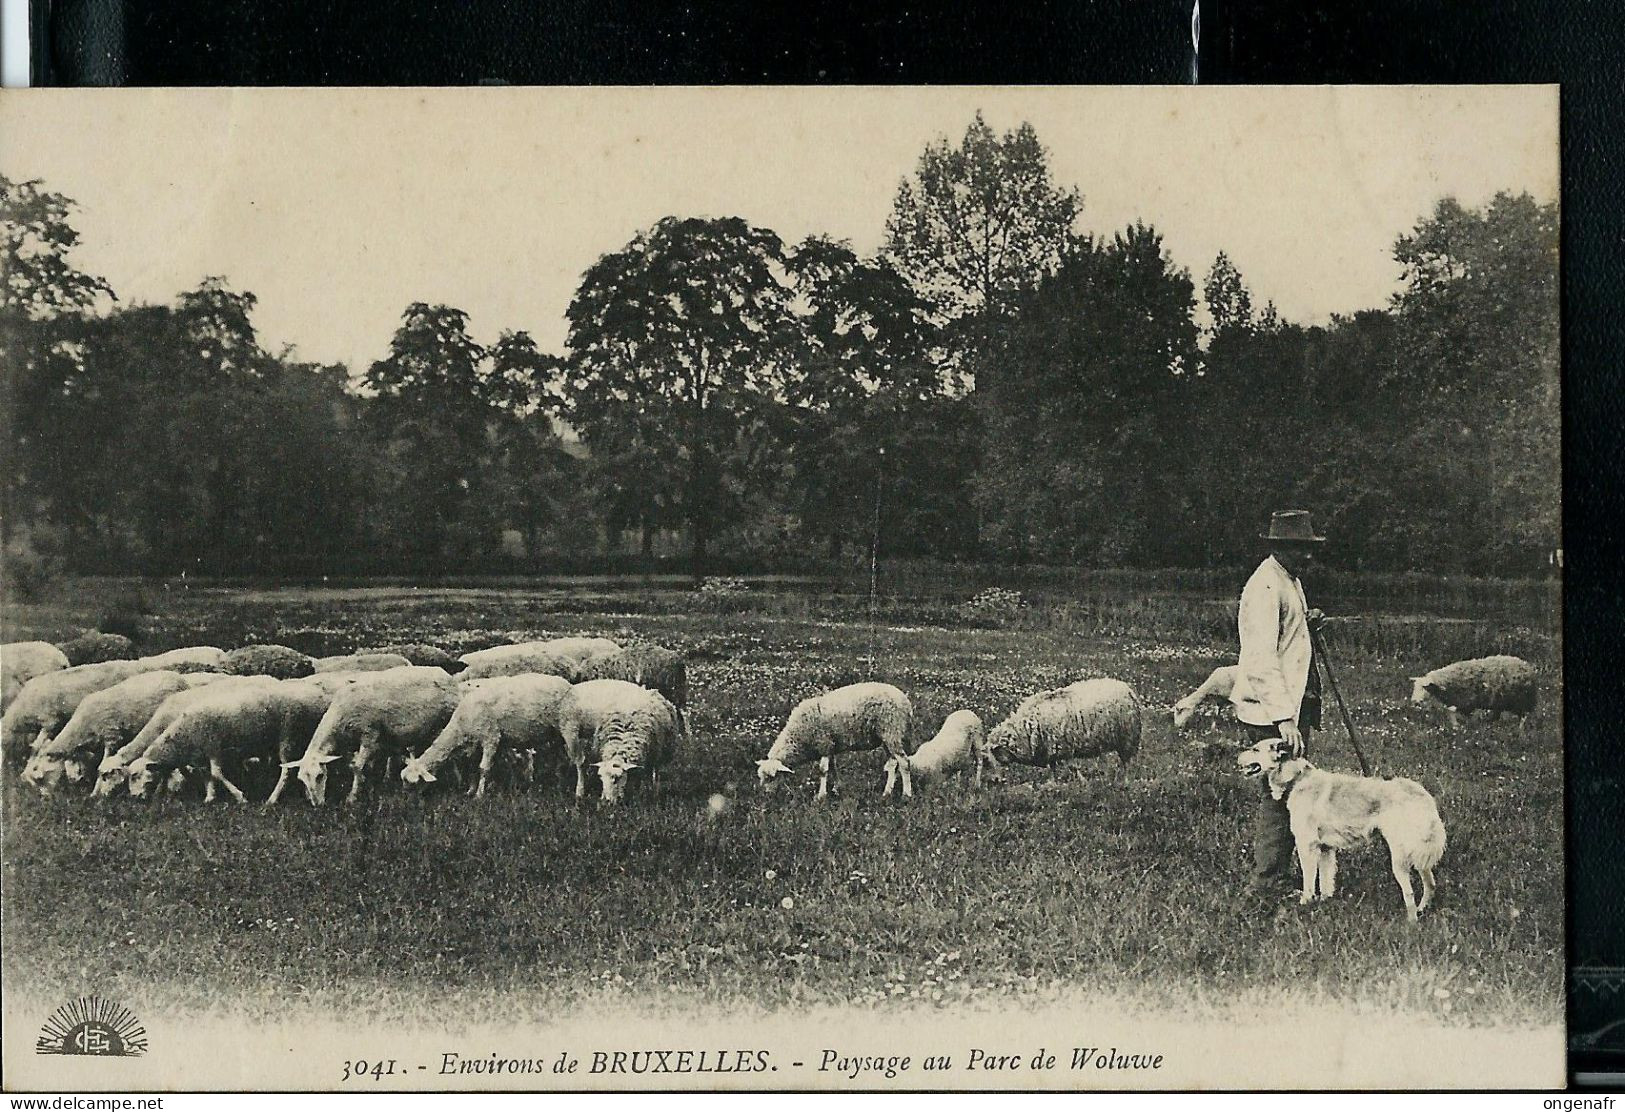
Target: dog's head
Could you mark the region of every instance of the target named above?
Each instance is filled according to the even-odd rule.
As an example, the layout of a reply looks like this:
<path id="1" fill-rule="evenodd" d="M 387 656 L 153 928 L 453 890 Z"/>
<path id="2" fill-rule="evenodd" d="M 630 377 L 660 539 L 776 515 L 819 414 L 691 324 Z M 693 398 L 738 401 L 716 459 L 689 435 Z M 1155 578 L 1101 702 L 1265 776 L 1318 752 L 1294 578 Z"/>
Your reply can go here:
<path id="1" fill-rule="evenodd" d="M 1312 766 L 1304 758 L 1291 758 L 1291 747 L 1280 738 L 1266 738 L 1237 755 L 1237 770 L 1247 778 L 1267 777 L 1272 796 L 1276 799 L 1283 798 L 1293 782 Z"/>

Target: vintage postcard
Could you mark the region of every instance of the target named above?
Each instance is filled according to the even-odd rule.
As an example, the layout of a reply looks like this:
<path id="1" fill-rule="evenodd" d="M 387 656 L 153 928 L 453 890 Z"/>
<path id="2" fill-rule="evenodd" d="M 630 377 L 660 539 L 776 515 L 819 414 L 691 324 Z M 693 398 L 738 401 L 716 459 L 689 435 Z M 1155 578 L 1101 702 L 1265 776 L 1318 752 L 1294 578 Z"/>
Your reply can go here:
<path id="1" fill-rule="evenodd" d="M 1560 1086 L 1565 1079 L 1557 88 L 1501 87 L 562 88 L 23 91 L 0 93 L 0 360 L 3 364 L 3 1066 L 7 1090 L 1023 1090 Z"/>

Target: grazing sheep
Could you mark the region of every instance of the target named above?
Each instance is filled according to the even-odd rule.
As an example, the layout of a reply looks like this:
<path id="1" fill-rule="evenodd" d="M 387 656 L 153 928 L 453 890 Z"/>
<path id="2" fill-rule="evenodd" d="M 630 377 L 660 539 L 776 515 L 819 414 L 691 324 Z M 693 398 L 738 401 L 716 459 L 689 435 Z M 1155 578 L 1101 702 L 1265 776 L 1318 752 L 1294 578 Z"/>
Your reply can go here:
<path id="1" fill-rule="evenodd" d="M 222 670 L 233 675 L 264 675 L 279 679 L 304 678 L 315 672 L 315 662 L 310 656 L 288 647 L 274 644 L 256 644 L 235 649 L 227 653 Z"/>
<path id="2" fill-rule="evenodd" d="M 413 662 L 403 655 L 383 652 L 366 652 L 353 654 L 337 655 L 318 658 L 314 661 L 314 673 L 372 672 L 412 666 Z"/>
<path id="3" fill-rule="evenodd" d="M 1519 658 L 1506 654 L 1457 662 L 1435 669 L 1422 676 L 1412 678 L 1412 704 L 1421 705 L 1432 700 L 1446 707 L 1452 726 L 1460 726 L 1460 713 L 1484 710 L 1497 720 L 1504 714 L 1518 715 L 1524 727 L 1538 702 L 1537 678 L 1534 666 Z"/>
<path id="4" fill-rule="evenodd" d="M 71 640 L 60 643 L 56 646 L 66 657 L 70 666 L 134 659 L 137 655 L 131 639 L 123 635 L 90 630 Z"/>
<path id="5" fill-rule="evenodd" d="M 223 672 L 226 656 L 225 650 L 207 645 L 180 648 L 149 656 L 139 658 L 144 665 L 153 670 L 164 670 L 184 673 L 203 672 Z"/>
<path id="6" fill-rule="evenodd" d="M 595 679 L 573 686 L 560 697 L 556 712 L 568 759 L 577 767 L 576 798 L 586 797 L 586 765 L 595 763 L 602 786 L 601 804 L 610 805 L 620 802 L 628 773 L 642 767 L 649 771 L 652 791 L 658 795 L 660 769 L 674 757 L 684 735 L 676 707 L 660 693 L 620 679 Z"/>
<path id="7" fill-rule="evenodd" d="M 204 672 L 183 675 L 171 670 L 143 672 L 83 698 L 64 727 L 30 757 L 22 778 L 47 793 L 65 779 L 76 784 L 85 778 L 94 763 L 123 747 L 145 726 L 159 706 L 173 694 L 229 677 L 216 673 Z"/>
<path id="8" fill-rule="evenodd" d="M 773 791 L 777 777 L 817 758 L 821 766 L 817 800 L 828 796 L 835 758 L 839 753 L 884 747 L 892 759 L 907 756 L 906 740 L 913 714 L 910 699 L 897 687 L 882 683 L 860 683 L 842 687 L 802 701 L 793 709 L 765 759 L 756 761 L 759 781 L 764 791 Z M 912 773 L 906 762 L 898 766 L 905 797 L 912 797 Z"/>
<path id="9" fill-rule="evenodd" d="M 588 657 L 580 666 L 575 677 L 576 683 L 593 679 L 621 679 L 661 692 L 681 713 L 686 707 L 687 686 L 686 663 L 682 654 L 659 646 L 640 644 Z"/>
<path id="10" fill-rule="evenodd" d="M 148 669 L 137 660 L 118 660 L 75 666 L 43 674 L 29 681 L 0 718 L 0 751 L 6 764 L 14 768 L 21 764 L 30 752 L 39 748 L 67 722 L 83 699 Z"/>
<path id="11" fill-rule="evenodd" d="M 41 641 L 17 642 L 0 645 L 0 712 L 8 707 L 28 680 L 43 674 L 64 669 L 70 666 L 67 656 L 52 643 Z"/>
<path id="12" fill-rule="evenodd" d="M 408 758 L 400 776 L 405 783 L 435 782 L 435 770 L 448 760 L 468 751 L 478 751 L 480 772 L 474 795 L 483 796 L 499 751 L 521 754 L 527 751 L 543 752 L 563 746 L 557 718 L 558 703 L 571 688 L 569 681 L 549 674 L 490 678 L 470 685 L 442 732 L 421 756 Z"/>
<path id="13" fill-rule="evenodd" d="M 307 743 L 329 706 L 329 697 L 321 685 L 296 680 L 217 686 L 174 719 L 128 767 L 129 790 L 135 797 L 144 799 L 157 781 L 185 768 L 207 765 L 205 803 L 214 801 L 216 784 L 222 785 L 238 803 L 247 803 L 246 795 L 226 777 L 222 758 L 229 753 L 241 758 L 279 759 L 296 752 Z"/>
<path id="14" fill-rule="evenodd" d="M 989 766 L 995 779 L 1003 778 L 987 746 L 984 726 L 979 716 L 967 709 L 961 709 L 949 715 L 935 736 L 920 746 L 913 754 L 890 758 L 886 763 L 887 779 L 882 795 L 890 796 L 905 765 L 916 785 L 923 786 L 957 772 L 974 768 L 974 785 L 981 786 L 984 765 Z"/>
<path id="15" fill-rule="evenodd" d="M 97 779 L 92 791 L 93 797 L 106 798 L 127 782 L 130 767 L 168 727 L 187 711 L 229 688 L 271 685 L 281 682 L 267 676 L 238 676 L 220 675 L 214 681 L 175 692 L 162 701 L 144 724 L 129 741 L 101 759 L 97 769 Z M 198 676 L 213 675 L 199 672 Z"/>
<path id="16" fill-rule="evenodd" d="M 1028 765 L 1054 766 L 1062 762 L 1116 752 L 1125 780 L 1130 759 L 1139 751 L 1142 729 L 1140 704 L 1131 687 L 1115 679 L 1098 678 L 1078 682 L 1063 688 L 1040 692 L 1022 701 L 1014 711 L 989 734 L 988 743 L 995 758 Z"/>
<path id="17" fill-rule="evenodd" d="M 529 673 L 559 675 L 574 682 L 578 677 L 581 666 L 592 657 L 616 651 L 621 647 L 616 642 L 601 638 L 573 637 L 498 646 L 465 654 L 460 659 L 467 667 L 460 677 L 468 680 Z"/>
<path id="18" fill-rule="evenodd" d="M 1215 668 L 1201 685 L 1173 705 L 1173 725 L 1176 730 L 1186 726 L 1205 700 L 1228 701 L 1234 686 L 1238 669 L 1238 665 L 1226 665 Z"/>
<path id="19" fill-rule="evenodd" d="M 383 646 L 375 651 L 381 653 L 391 653 L 403 656 L 414 666 L 426 666 L 439 667 L 451 674 L 459 673 L 467 666 L 450 652 L 442 648 L 422 643 L 408 643 Z"/>
<path id="20" fill-rule="evenodd" d="M 455 711 L 465 688 L 439 668 L 412 667 L 388 670 L 344 687 L 333 699 L 300 759 L 282 761 L 282 773 L 267 803 L 275 803 L 296 772 L 313 806 L 324 804 L 328 763 L 349 755 L 354 773 L 348 801 L 358 800 L 369 763 L 377 753 L 415 754 L 427 748 L 444 728 Z"/>

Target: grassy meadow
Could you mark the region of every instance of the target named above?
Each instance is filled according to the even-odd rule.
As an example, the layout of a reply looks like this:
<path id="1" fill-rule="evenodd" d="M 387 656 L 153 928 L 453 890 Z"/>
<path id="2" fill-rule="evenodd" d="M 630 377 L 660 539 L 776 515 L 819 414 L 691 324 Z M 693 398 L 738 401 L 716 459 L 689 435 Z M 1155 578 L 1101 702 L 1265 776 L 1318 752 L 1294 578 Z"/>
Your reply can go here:
<path id="1" fill-rule="evenodd" d="M 1346 581 L 1310 597 L 1334 615 L 1327 641 L 1369 755 L 1434 791 L 1449 832 L 1437 908 L 1408 930 L 1381 844 L 1344 855 L 1335 902 L 1256 915 L 1241 902 L 1252 786 L 1231 771 L 1229 725 L 1173 733 L 1166 707 L 1234 654 L 1233 598 L 1246 572 L 1200 580 L 1125 574 L 1019 583 L 1029 605 L 991 616 L 960 608 L 981 585 L 928 574 L 888 579 L 875 606 L 849 584 L 760 580 L 741 593 L 702 595 L 673 580 L 585 580 L 452 586 L 145 587 L 143 649 L 274 640 L 317 654 L 415 640 L 463 651 L 517 639 L 582 632 L 655 640 L 688 654 L 693 746 L 669 772 L 658 803 L 638 790 L 615 812 L 577 807 L 564 774 L 529 791 L 499 790 L 485 799 L 392 790 L 358 806 L 312 810 L 299 795 L 273 811 L 181 799 L 107 804 L 4 787 L 4 972 L 11 989 L 61 999 L 93 992 L 122 1001 L 273 1012 L 295 1001 L 363 1017 L 457 1014 L 500 996 L 515 1019 L 610 1003 L 767 1007 L 1001 1004 L 1065 993 L 1102 994 L 1195 1013 L 1246 998 L 1293 998 L 1428 1014 L 1452 1023 L 1559 1022 L 1563 996 L 1562 744 L 1555 593 L 1515 585 Z M 915 699 L 917 743 L 957 707 L 972 707 L 991 725 L 1031 691 L 1098 674 L 1128 680 L 1147 704 L 1145 742 L 1124 786 L 1107 759 L 1073 773 L 1015 769 L 1008 783 L 979 790 L 954 780 L 907 803 L 880 799 L 880 754 L 849 755 L 838 764 L 836 799 L 813 805 L 814 770 L 769 799 L 755 791 L 754 768 L 795 701 L 826 688 L 870 678 L 896 683 Z M 1512 650 L 1539 664 L 1547 683 L 1530 730 L 1481 720 L 1454 731 L 1437 714 L 1409 706 L 1407 676 L 1461 656 Z M 71 585 L 56 602 L 6 603 L 4 640 L 63 637 L 95 623 L 131 586 L 103 581 Z M 1358 767 L 1328 698 L 1326 732 L 1313 738 L 1311 756 L 1326 768 Z"/>

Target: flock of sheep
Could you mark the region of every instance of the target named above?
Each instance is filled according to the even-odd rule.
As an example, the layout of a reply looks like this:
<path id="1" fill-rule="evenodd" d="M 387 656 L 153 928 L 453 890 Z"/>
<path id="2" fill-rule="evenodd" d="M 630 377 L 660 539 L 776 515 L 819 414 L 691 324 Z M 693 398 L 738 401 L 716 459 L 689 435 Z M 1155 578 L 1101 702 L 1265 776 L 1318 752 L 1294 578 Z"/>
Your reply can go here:
<path id="1" fill-rule="evenodd" d="M 682 654 L 648 643 L 624 646 L 602 637 L 570 637 L 500 646 L 455 657 L 433 645 L 404 645 L 317 659 L 283 646 L 192 647 L 139 658 L 123 637 L 94 633 L 61 646 L 27 641 L 0 646 L 4 712 L 0 728 L 5 764 L 42 791 L 95 778 L 91 794 L 149 796 L 162 784 L 179 791 L 192 775 L 202 776 L 206 801 L 222 788 L 240 803 L 247 797 L 234 780 L 255 764 L 279 770 L 266 804 L 277 803 L 296 778 L 313 806 L 326 802 L 329 766 L 338 761 L 350 772 L 349 800 L 358 799 L 375 773 L 422 785 L 447 777 L 482 796 L 498 772 L 528 781 L 538 777 L 538 761 L 574 766 L 577 798 L 587 795 L 588 768 L 596 771 L 604 804 L 621 801 L 630 774 L 642 769 L 656 793 L 660 774 L 686 742 L 687 676 Z M 885 750 L 885 796 L 962 772 L 1002 779 L 1001 762 L 1042 766 L 1113 753 L 1124 771 L 1142 744 L 1141 703 L 1127 683 L 1102 677 L 1031 695 L 990 732 L 973 710 L 955 710 L 931 739 L 909 751 L 914 710 L 906 693 L 887 683 L 853 683 L 797 704 L 756 772 L 762 789 L 771 792 L 787 773 L 818 763 L 818 798 L 828 795 L 836 757 L 849 751 Z M 1535 669 L 1515 657 L 1493 657 L 1449 665 L 1413 680 L 1413 699 L 1461 710 L 1525 715 L 1535 707 Z M 1236 670 L 1222 667 L 1172 708 L 1176 728 L 1184 726 L 1204 701 L 1227 698 Z"/>
<path id="2" fill-rule="evenodd" d="M 313 806 L 326 803 L 329 765 L 340 761 L 350 772 L 349 800 L 359 798 L 376 773 L 423 785 L 447 776 L 482 796 L 498 771 L 532 781 L 541 762 L 560 757 L 576 771 L 576 796 L 586 796 L 589 767 L 596 771 L 604 804 L 621 801 L 629 775 L 642 769 L 656 793 L 660 774 L 686 743 L 687 670 L 682 655 L 652 644 L 622 646 L 604 637 L 572 637 L 500 646 L 455 657 L 430 645 L 406 645 L 316 659 L 283 646 L 194 647 L 138 658 L 124 639 L 93 633 L 88 643 L 23 642 L 0 646 L 5 702 L 0 727 L 5 763 L 42 792 L 92 780 L 95 797 L 122 791 L 146 799 L 162 784 L 179 791 L 192 775 L 201 776 L 207 801 L 223 790 L 240 803 L 248 799 L 234 779 L 256 764 L 280 771 L 265 803 L 277 803 L 296 778 Z M 818 797 L 827 796 L 836 757 L 845 752 L 885 749 L 886 795 L 964 771 L 1001 778 L 1000 761 L 1039 765 L 1115 752 L 1124 769 L 1140 747 L 1142 711 L 1133 690 L 1119 680 L 1093 679 L 1031 696 L 991 732 L 972 710 L 954 711 L 934 737 L 911 752 L 908 739 L 915 712 L 907 695 L 891 684 L 860 682 L 807 699 L 795 707 L 766 757 L 756 762 L 759 783 L 770 792 L 783 775 L 816 762 L 820 768 Z"/>

